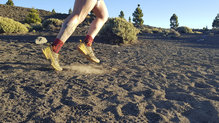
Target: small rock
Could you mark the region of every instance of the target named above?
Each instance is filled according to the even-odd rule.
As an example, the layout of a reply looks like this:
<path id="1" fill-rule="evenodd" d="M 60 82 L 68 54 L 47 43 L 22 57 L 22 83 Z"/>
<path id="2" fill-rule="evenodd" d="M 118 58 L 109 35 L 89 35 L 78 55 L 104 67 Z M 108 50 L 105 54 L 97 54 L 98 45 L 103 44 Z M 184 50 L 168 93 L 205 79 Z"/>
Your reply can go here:
<path id="1" fill-rule="evenodd" d="M 38 44 L 42 44 L 47 43 L 47 39 L 44 37 L 40 37 L 42 36 L 36 38 L 38 39 L 35 39 L 35 43 Z"/>

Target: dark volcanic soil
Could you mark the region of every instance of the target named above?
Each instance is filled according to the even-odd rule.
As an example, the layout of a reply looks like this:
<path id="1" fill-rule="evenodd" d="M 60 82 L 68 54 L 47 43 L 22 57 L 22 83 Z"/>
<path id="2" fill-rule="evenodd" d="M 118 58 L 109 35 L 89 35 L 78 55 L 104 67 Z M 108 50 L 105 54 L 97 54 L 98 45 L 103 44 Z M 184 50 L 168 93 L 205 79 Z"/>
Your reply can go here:
<path id="1" fill-rule="evenodd" d="M 219 36 L 197 35 L 186 35 L 177 39 L 170 39 L 153 35 L 143 35 L 139 37 L 139 43 L 134 45 L 126 46 L 120 46 L 103 43 L 97 38 L 94 44 L 95 52 L 98 58 L 102 61 L 100 65 L 91 63 L 79 53 L 76 49 L 79 39 L 84 37 L 71 37 L 61 50 L 60 55 L 61 64 L 65 69 L 61 72 L 57 72 L 52 69 L 49 63 L 44 57 L 40 49 L 46 45 L 35 45 L 34 40 L 37 36 L 30 35 L 20 36 L 12 36 L 0 35 L 0 115 L 0 122 L 77 122 L 115 122 L 119 121 L 124 122 L 184 122 L 214 123 L 219 122 Z M 48 40 L 52 41 L 56 36 L 45 36 Z"/>

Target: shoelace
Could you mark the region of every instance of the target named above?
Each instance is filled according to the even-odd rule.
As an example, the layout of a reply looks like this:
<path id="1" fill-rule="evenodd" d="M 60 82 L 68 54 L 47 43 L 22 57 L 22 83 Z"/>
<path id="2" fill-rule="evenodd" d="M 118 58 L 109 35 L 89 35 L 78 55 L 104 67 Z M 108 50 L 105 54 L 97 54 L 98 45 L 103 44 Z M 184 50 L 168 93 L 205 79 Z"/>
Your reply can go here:
<path id="1" fill-rule="evenodd" d="M 88 49 L 90 53 L 88 54 L 94 56 L 95 56 L 95 55 L 91 47 L 89 48 L 88 46 L 87 50 Z"/>

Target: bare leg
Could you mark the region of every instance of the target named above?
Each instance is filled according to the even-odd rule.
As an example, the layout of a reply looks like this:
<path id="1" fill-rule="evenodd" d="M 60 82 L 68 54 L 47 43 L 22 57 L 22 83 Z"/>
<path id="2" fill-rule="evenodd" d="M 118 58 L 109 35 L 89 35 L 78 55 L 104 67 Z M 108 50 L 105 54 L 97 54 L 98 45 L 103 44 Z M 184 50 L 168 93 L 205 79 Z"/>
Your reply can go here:
<path id="1" fill-rule="evenodd" d="M 95 37 L 98 33 L 102 27 L 108 19 L 108 15 L 109 17 L 108 13 L 107 8 L 104 1 L 102 0 L 101 0 L 99 6 L 96 5 L 93 10 L 94 14 L 95 12 L 96 18 L 93 22 L 92 22 L 88 32 L 88 36 L 89 35 L 94 39 Z"/>
<path id="2" fill-rule="evenodd" d="M 96 6 L 97 2 L 97 0 L 75 0 L 74 9 L 72 14 L 67 17 L 62 25 L 62 27 L 60 31 L 52 45 L 47 47 L 47 48 L 42 49 L 42 50 L 44 54 L 47 59 L 50 59 L 52 67 L 56 70 L 58 71 L 62 71 L 62 67 L 59 65 L 59 61 L 58 58 L 59 54 L 58 53 L 63 45 L 72 34 L 75 30 L 78 25 L 83 21 L 91 10 Z M 93 58 L 92 60 L 98 63 L 99 63 L 99 59 L 93 59 L 97 57 L 93 56 L 92 58 Z M 92 53 L 94 52 L 91 52 L 90 51 L 89 55 Z M 88 51 L 89 49 L 92 51 L 89 47 Z"/>
<path id="3" fill-rule="evenodd" d="M 84 43 L 80 43 L 78 47 L 79 52 L 80 52 L 85 55 L 88 59 L 96 63 L 100 63 L 100 60 L 97 58 L 96 57 L 91 47 L 93 40 L 100 30 L 106 21 L 107 21 L 108 17 L 108 12 L 105 4 L 103 0 L 100 0 L 100 1 L 99 5 L 96 5 L 93 9 L 94 14 L 95 12 L 96 18 L 93 22 L 92 22 L 87 35 L 84 41 Z"/>
<path id="4" fill-rule="evenodd" d="M 97 2 L 97 0 L 75 0 L 74 9 L 72 14 L 67 17 L 62 25 L 62 27 L 59 33 L 56 38 L 60 40 L 64 43 L 66 42 L 66 41 L 72 34 L 75 30 L 78 25 L 82 22 L 83 22 L 86 17 L 90 11 L 94 8 Z"/>

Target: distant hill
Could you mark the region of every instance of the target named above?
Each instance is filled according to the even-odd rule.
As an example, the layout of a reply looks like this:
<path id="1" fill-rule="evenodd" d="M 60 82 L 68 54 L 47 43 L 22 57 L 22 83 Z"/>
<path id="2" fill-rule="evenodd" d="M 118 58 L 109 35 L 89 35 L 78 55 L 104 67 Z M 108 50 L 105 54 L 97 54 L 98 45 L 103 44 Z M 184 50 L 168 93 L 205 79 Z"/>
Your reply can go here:
<path id="1" fill-rule="evenodd" d="M 0 16 L 7 17 L 15 20 L 21 22 L 23 22 L 25 18 L 29 13 L 31 9 L 32 8 L 28 8 L 13 6 L 11 6 L 0 4 Z M 53 14 L 53 13 L 48 11 L 36 9 L 40 12 L 39 13 L 39 14 L 42 19 L 53 18 L 64 19 L 69 15 L 67 14 L 58 14 L 60 13 Z"/>
<path id="2" fill-rule="evenodd" d="M 24 21 L 26 17 L 29 13 L 32 8 L 28 8 L 13 6 L 11 6 L 0 4 L 0 16 L 5 17 L 7 17 L 19 22 L 24 23 Z M 63 14 L 57 13 L 53 14 L 52 12 L 48 11 L 42 10 L 35 8 L 36 9 L 39 11 L 40 18 L 41 18 L 43 22 L 44 19 L 51 18 L 55 18 L 63 20 L 66 18 L 67 18 L 68 14 Z M 74 33 L 74 35 L 85 35 L 87 32 L 89 27 L 86 21 L 88 21 L 89 20 L 85 20 L 83 23 L 78 26 Z"/>

